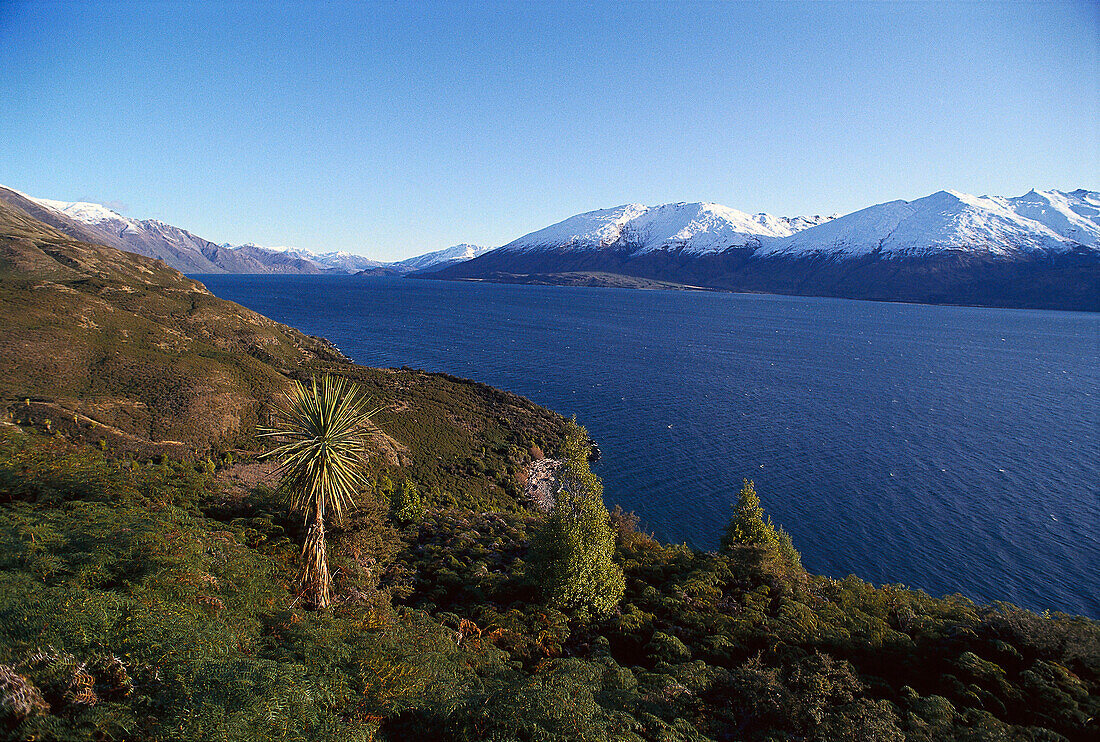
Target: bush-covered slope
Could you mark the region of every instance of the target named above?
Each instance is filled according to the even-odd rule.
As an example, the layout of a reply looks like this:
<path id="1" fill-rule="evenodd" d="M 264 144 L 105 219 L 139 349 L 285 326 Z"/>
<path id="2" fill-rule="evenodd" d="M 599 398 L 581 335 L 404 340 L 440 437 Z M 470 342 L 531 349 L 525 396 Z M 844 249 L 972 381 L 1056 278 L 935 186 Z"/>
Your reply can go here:
<path id="1" fill-rule="evenodd" d="M 735 546 L 722 555 L 662 544 L 636 531 L 632 518 L 616 511 L 616 558 L 626 573 L 626 593 L 619 608 L 602 620 L 550 608 L 524 566 L 539 515 L 433 509 L 419 523 L 400 528 L 370 493 L 361 493 L 357 513 L 331 535 L 338 605 L 329 611 L 302 610 L 293 584 L 302 529 L 261 486 L 226 508 L 213 477 L 198 464 L 113 461 L 94 448 L 10 429 L 0 434 L 0 739 L 234 740 L 1031 740 L 1095 740 L 1100 684 L 1100 627 L 1081 617 L 1035 615 L 1007 605 L 978 606 L 958 595 L 939 600 L 898 586 L 876 588 L 853 577 L 839 581 L 807 575 L 786 552 Z"/>

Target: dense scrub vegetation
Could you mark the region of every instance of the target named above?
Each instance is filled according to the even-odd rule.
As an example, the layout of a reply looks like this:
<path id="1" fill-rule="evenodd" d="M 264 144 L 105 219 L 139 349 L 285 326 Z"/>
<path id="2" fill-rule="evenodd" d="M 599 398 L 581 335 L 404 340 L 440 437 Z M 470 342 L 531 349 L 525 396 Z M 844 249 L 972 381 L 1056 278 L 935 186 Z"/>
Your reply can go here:
<path id="1" fill-rule="evenodd" d="M 229 500 L 203 462 L 117 460 L 99 449 L 8 427 L 0 436 L 0 736 L 11 739 L 405 739 L 498 740 L 1095 739 L 1100 673 L 1100 628 L 1088 619 L 1037 615 L 1007 605 L 979 606 L 960 596 L 937 599 L 904 588 L 809 576 L 763 522 L 765 536 L 750 543 L 729 539 L 720 554 L 660 543 L 638 530 L 635 517 L 612 512 L 615 562 L 624 570 L 624 597 L 606 616 L 555 604 L 528 565 L 531 540 L 546 524 L 545 514 L 428 506 L 417 518 L 397 518 L 374 492 L 360 493 L 356 512 L 330 535 L 335 607 L 324 611 L 304 610 L 294 584 L 303 526 L 263 485 Z"/>

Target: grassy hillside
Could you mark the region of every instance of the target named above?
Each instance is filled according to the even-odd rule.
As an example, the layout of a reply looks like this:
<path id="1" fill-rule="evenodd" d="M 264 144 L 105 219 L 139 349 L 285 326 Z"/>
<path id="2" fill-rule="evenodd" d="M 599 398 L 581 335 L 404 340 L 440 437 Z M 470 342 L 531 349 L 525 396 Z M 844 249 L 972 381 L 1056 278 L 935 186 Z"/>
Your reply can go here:
<path id="1" fill-rule="evenodd" d="M 288 381 L 327 371 L 347 375 L 361 382 L 384 409 L 378 417 L 384 446 L 372 466 L 399 482 L 409 475 L 426 484 L 429 503 L 454 503 L 459 489 L 488 507 L 516 508 L 516 475 L 534 445 L 552 450 L 561 437 L 562 418 L 521 398 L 480 384 L 411 370 L 380 370 L 354 366 L 326 341 L 309 336 L 209 293 L 201 284 L 154 260 L 100 245 L 78 242 L 0 199 L 0 398 L 10 420 L 65 434 L 69 439 L 105 445 L 123 455 L 220 459 L 233 448 L 238 462 L 256 448 L 253 432 Z"/>
<path id="2" fill-rule="evenodd" d="M 304 362 L 341 357 L 327 343 L 280 325 L 242 307 L 216 298 L 199 284 L 153 260 L 110 248 L 76 241 L 0 201 L 0 392 L 12 414 L 32 415 L 57 425 L 116 435 L 121 441 L 143 439 L 154 444 L 175 441 L 192 446 L 208 446 L 256 426 L 260 402 L 271 397 Z M 15 401 L 29 399 L 35 404 L 24 410 Z"/>

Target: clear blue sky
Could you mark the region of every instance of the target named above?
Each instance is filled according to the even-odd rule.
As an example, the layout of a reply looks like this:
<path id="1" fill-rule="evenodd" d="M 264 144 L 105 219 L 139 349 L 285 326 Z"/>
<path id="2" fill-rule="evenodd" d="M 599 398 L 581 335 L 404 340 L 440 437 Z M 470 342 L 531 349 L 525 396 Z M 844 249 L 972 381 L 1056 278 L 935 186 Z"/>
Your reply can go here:
<path id="1" fill-rule="evenodd" d="M 391 260 L 463 242 L 497 245 L 578 212 L 630 202 L 715 201 L 737 209 L 785 214 L 848 212 L 884 200 L 919 197 L 943 188 L 1013 196 L 1032 188 L 1100 187 L 1100 3 L 643 3 L 367 4 L 61 3 L 0 0 L 0 182 L 36 196 L 111 203 L 129 216 L 159 218 L 212 240 L 349 250 Z"/>

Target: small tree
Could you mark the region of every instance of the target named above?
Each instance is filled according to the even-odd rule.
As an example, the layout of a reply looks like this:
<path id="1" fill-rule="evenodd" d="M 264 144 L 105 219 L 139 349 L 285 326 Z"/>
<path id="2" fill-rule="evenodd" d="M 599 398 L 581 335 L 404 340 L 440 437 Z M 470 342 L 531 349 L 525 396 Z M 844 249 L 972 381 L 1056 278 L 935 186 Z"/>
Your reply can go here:
<path id="1" fill-rule="evenodd" d="M 765 520 L 760 500 L 756 493 L 754 483 L 745 478 L 735 506 L 733 519 L 728 525 L 721 541 L 721 553 L 729 553 L 736 545 L 767 547 L 776 543 L 776 534 L 770 520 Z"/>
<path id="2" fill-rule="evenodd" d="M 800 555 L 794 546 L 791 537 L 783 528 L 775 526 L 770 517 L 765 516 L 753 482 L 745 478 L 734 509 L 734 516 L 728 525 L 722 538 L 719 553 L 731 555 L 740 550 L 743 557 L 747 556 L 746 551 L 754 553 L 757 561 L 767 558 L 792 570 L 795 574 L 803 572 Z"/>
<path id="3" fill-rule="evenodd" d="M 534 534 L 529 560 L 532 574 L 544 589 L 550 602 L 562 608 L 589 610 L 598 615 L 609 613 L 620 602 L 625 590 L 623 570 L 614 562 L 615 540 L 608 511 L 602 500 L 602 483 L 590 470 L 588 460 L 590 445 L 587 432 L 573 420 L 569 423 L 552 506 L 547 517 Z"/>
<path id="4" fill-rule="evenodd" d="M 307 531 L 301 555 L 302 563 L 299 579 L 307 601 L 319 609 L 331 605 L 331 576 L 328 570 L 325 539 L 325 522 L 328 515 L 339 521 L 353 504 L 353 496 L 367 485 L 363 472 L 369 437 L 368 419 L 378 410 L 366 411 L 364 399 L 357 385 L 348 383 L 342 378 L 325 375 L 320 382 L 313 378 L 309 386 L 296 382 L 274 414 L 272 427 L 261 431 L 260 436 L 273 438 L 280 444 L 263 456 L 278 459 L 279 489 L 288 499 L 291 509 L 304 514 Z"/>
<path id="5" fill-rule="evenodd" d="M 393 516 L 398 522 L 406 524 L 417 522 L 423 518 L 425 510 L 418 486 L 412 481 L 406 478 L 403 485 L 393 496 L 392 507 Z"/>

